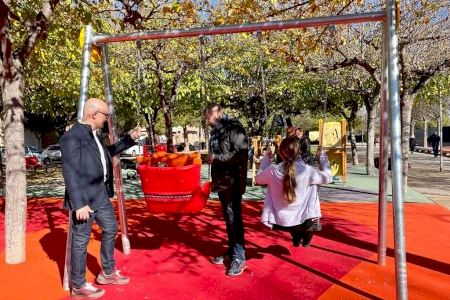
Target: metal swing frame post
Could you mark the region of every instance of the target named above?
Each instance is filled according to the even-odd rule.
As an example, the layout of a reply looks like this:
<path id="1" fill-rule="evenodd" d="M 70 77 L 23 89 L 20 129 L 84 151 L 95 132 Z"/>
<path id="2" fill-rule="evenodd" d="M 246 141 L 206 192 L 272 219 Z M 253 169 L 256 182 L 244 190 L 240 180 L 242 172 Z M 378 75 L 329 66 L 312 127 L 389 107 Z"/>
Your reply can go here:
<path id="1" fill-rule="evenodd" d="M 389 135 L 389 121 L 387 101 L 388 99 L 388 68 L 387 43 L 387 35 L 385 34 L 387 23 L 383 23 L 383 43 L 382 82 L 380 105 L 380 132 L 379 155 L 379 192 L 378 196 L 379 200 L 378 211 L 378 236 L 377 259 L 378 264 L 384 266 L 386 261 L 386 222 L 387 200 L 387 181 L 388 165 Z"/>
<path id="2" fill-rule="evenodd" d="M 128 233 L 124 194 L 122 186 L 123 186 L 122 175 L 120 165 L 120 161 L 117 156 L 112 157 L 113 163 L 114 178 L 118 203 L 118 209 L 121 232 L 122 248 L 124 254 L 130 254 L 130 242 L 128 237 Z M 109 121 L 109 137 L 111 144 L 117 143 L 118 139 L 116 129 L 116 122 L 112 88 L 109 67 L 109 58 L 107 44 L 101 44 L 102 54 L 101 56 L 102 60 L 102 66 L 105 96 L 110 116 Z"/>
<path id="3" fill-rule="evenodd" d="M 200 94 L 201 100 L 205 101 L 205 103 L 209 103 L 209 96 L 207 92 L 206 80 L 205 79 L 206 56 L 205 47 L 206 43 L 206 39 L 204 35 L 199 35 L 199 48 L 200 72 L 199 72 L 201 83 L 200 90 Z M 208 126 L 205 122 L 205 129 L 204 133 L 205 141 L 205 145 L 208 150 L 209 155 L 209 133 Z M 202 112 L 199 118 L 200 119 L 199 126 L 199 145 L 201 145 L 200 139 L 201 135 L 202 121 L 201 123 L 202 117 Z M 209 182 L 211 179 L 211 166 L 209 163 L 207 166 L 207 176 Z M 199 154 L 201 147 L 199 147 Z"/>
<path id="4" fill-rule="evenodd" d="M 407 287 L 406 258 L 404 226 L 404 215 L 403 204 L 404 198 L 402 186 L 403 178 L 403 173 L 401 143 L 401 115 L 399 89 L 398 43 L 396 9 L 396 0 L 389 0 L 386 5 L 386 25 L 383 33 L 386 37 L 387 45 L 385 54 L 388 58 L 388 96 L 391 134 L 391 154 L 392 182 L 394 230 L 396 289 L 397 299 L 405 300 L 408 298 Z"/>
<path id="5" fill-rule="evenodd" d="M 80 85 L 80 95 L 78 105 L 77 116 L 77 120 L 82 121 L 84 104 L 86 102 L 88 93 L 89 82 L 90 68 L 89 70 L 91 52 L 92 46 L 92 42 L 93 30 L 91 25 L 87 25 L 85 28 L 84 43 L 82 54 L 81 78 Z M 72 235 L 72 226 L 73 222 L 72 217 L 73 212 L 69 210 L 68 217 L 68 223 L 66 243 L 65 261 L 65 265 L 63 276 L 63 290 L 70 290 L 71 255 Z"/>
<path id="6" fill-rule="evenodd" d="M 396 30 L 396 11 L 395 0 L 387 0 L 386 10 L 377 12 L 353 14 L 281 21 L 274 21 L 236 25 L 231 25 L 171 30 L 149 31 L 109 35 L 105 34 L 93 35 L 91 25 L 86 27 L 81 74 L 80 97 L 78 108 L 78 116 L 80 120 L 88 92 L 90 49 L 93 44 L 100 45 L 103 51 L 102 60 L 103 74 L 106 98 L 112 118 L 110 126 L 115 129 L 114 108 L 109 70 L 106 44 L 116 42 L 144 40 L 166 39 L 249 32 L 283 30 L 288 29 L 350 24 L 368 22 L 383 22 L 383 53 L 384 61 L 382 87 L 382 114 L 381 127 L 383 131 L 381 139 L 382 148 L 380 152 L 380 173 L 379 244 L 378 251 L 380 264 L 385 264 L 385 240 L 386 188 L 387 132 L 388 106 L 391 131 L 393 201 L 395 245 L 395 266 L 397 299 L 407 299 L 406 257 L 405 252 L 402 183 L 403 178 L 402 174 L 401 133 L 399 94 L 398 41 Z M 127 228 L 120 173 L 120 167 L 116 160 L 114 167 L 114 172 L 116 179 L 116 188 L 118 192 L 120 220 L 122 231 L 122 241 L 124 248 L 124 253 L 129 253 L 130 246 L 127 234 Z M 70 217 L 69 219 L 68 240 L 66 252 L 66 266 L 64 283 L 66 283 L 66 275 L 70 266 Z M 109 131 L 112 141 L 117 138 L 114 131 Z"/>

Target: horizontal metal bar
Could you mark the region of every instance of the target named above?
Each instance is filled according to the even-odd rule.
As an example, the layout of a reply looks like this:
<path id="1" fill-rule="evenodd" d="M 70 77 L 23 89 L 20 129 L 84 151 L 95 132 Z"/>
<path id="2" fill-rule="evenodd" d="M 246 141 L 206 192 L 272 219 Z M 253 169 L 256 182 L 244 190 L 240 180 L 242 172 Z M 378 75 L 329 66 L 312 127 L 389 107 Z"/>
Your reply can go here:
<path id="1" fill-rule="evenodd" d="M 202 27 L 183 29 L 151 31 L 115 34 L 111 35 L 103 34 L 98 34 L 93 37 L 93 42 L 97 44 L 141 40 L 151 40 L 201 36 L 248 32 L 282 30 L 298 28 L 317 27 L 331 25 L 335 25 L 357 23 L 384 21 L 386 18 L 386 14 L 384 11 L 376 12 L 344 15 L 299 19 L 275 21 L 243 24 L 237 25 L 228 25 L 213 27 Z"/>

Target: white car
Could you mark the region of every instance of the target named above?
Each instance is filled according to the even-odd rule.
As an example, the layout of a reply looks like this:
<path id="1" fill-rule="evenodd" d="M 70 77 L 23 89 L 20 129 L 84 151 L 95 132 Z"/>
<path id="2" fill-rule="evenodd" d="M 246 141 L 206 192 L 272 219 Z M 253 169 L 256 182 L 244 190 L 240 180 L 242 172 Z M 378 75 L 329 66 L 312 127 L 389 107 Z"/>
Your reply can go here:
<path id="1" fill-rule="evenodd" d="M 144 139 L 139 139 L 141 140 L 138 140 L 136 145 L 133 146 L 122 152 L 122 155 L 132 156 L 143 155 L 143 149 Z"/>
<path id="2" fill-rule="evenodd" d="M 42 158 L 44 164 L 46 165 L 50 165 L 52 163 L 61 163 L 62 158 L 61 149 L 59 144 L 54 144 L 56 145 L 51 145 L 41 152 L 41 160 Z"/>

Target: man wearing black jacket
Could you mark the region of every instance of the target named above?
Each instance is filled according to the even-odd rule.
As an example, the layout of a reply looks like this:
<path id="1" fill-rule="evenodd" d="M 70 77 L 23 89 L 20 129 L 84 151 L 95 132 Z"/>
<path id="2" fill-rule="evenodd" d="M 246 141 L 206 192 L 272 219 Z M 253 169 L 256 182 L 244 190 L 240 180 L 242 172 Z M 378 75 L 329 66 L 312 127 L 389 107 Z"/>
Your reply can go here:
<path id="1" fill-rule="evenodd" d="M 434 157 L 436 157 L 439 155 L 439 151 L 440 137 L 437 132 L 438 131 L 434 131 L 432 135 L 429 136 L 427 140 L 429 144 L 430 142 L 433 150 Z"/>
<path id="2" fill-rule="evenodd" d="M 211 166 L 212 189 L 218 193 L 221 204 L 226 225 L 228 241 L 228 249 L 225 254 L 215 257 L 211 260 L 215 264 L 228 264 L 227 275 L 232 276 L 240 275 L 245 270 L 245 249 L 244 228 L 242 218 L 242 207 L 241 209 L 242 196 L 245 192 L 247 180 L 248 140 L 246 131 L 242 125 L 238 120 L 229 118 L 224 114 L 222 109 L 219 104 L 214 103 L 207 106 L 204 111 L 206 119 L 212 130 L 210 136 L 208 162 Z"/>
<path id="3" fill-rule="evenodd" d="M 123 276 L 115 269 L 114 252 L 114 246 L 118 227 L 114 209 L 109 198 L 114 195 L 112 157 L 135 144 L 134 140 L 138 138 L 141 130 L 135 129 L 130 135 L 126 135 L 117 143 L 106 148 L 96 134 L 103 128 L 109 119 L 108 108 L 105 102 L 98 99 L 92 98 L 85 102 L 82 121 L 77 123 L 60 138 L 63 175 L 66 189 L 64 207 L 71 211 L 72 226 L 71 266 L 72 297 L 92 299 L 101 297 L 106 291 L 86 282 L 85 276 L 86 270 L 87 245 L 91 234 L 92 225 L 95 220 L 102 230 L 101 254 L 102 270 L 95 281 L 100 284 L 125 284 L 129 282 L 129 278 Z"/>

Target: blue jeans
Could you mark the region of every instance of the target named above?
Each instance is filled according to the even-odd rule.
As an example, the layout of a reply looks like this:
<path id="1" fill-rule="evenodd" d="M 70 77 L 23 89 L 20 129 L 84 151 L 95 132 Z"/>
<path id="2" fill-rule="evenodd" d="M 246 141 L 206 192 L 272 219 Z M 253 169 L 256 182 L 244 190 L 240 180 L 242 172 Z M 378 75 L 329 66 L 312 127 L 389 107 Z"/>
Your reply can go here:
<path id="1" fill-rule="evenodd" d="M 218 193 L 219 198 L 222 206 L 226 226 L 228 241 L 228 249 L 227 253 L 234 259 L 238 259 L 245 262 L 245 250 L 244 227 L 242 217 L 242 207 L 241 209 L 242 196 L 238 185 L 232 185 L 234 186 Z"/>
<path id="2" fill-rule="evenodd" d="M 85 276 L 86 272 L 87 248 L 94 220 L 98 224 L 102 231 L 101 252 L 100 250 L 102 266 L 105 273 L 109 274 L 113 272 L 115 265 L 114 254 L 115 240 L 118 230 L 118 226 L 114 209 L 110 200 L 108 198 L 97 210 L 90 214 L 89 220 L 81 221 L 77 220 L 75 212 L 72 212 L 72 235 L 71 258 L 71 278 L 74 288 L 80 288 L 86 281 Z M 105 193 L 107 198 L 106 190 L 105 188 Z"/>

